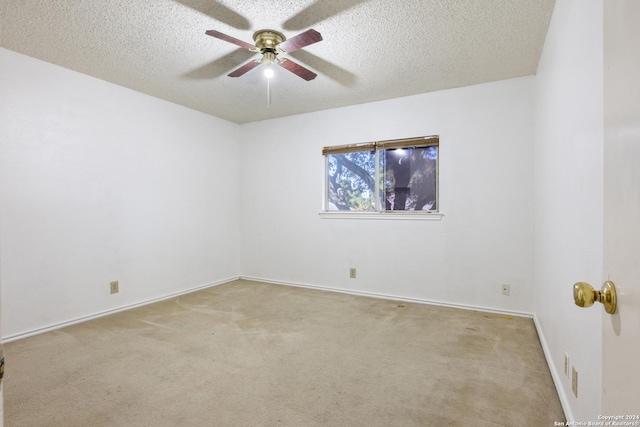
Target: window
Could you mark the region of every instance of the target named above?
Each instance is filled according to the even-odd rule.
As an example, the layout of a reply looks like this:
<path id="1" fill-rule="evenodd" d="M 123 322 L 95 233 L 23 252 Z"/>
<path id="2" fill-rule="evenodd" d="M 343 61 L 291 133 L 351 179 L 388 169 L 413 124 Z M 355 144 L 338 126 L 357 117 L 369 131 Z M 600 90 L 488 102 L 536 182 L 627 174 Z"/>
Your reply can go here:
<path id="1" fill-rule="evenodd" d="M 349 211 L 372 212 L 407 211 L 438 212 L 438 156 L 439 136 L 425 137 L 328 147 L 323 148 L 323 154 L 326 159 L 326 180 L 325 211 Z"/>

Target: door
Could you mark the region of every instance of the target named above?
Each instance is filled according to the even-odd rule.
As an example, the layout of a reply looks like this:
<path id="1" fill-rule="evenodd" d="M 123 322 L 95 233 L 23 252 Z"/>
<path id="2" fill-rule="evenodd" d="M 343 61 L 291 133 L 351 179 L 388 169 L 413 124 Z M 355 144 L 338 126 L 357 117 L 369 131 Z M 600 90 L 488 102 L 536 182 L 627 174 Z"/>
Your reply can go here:
<path id="1" fill-rule="evenodd" d="M 618 297 L 618 311 L 613 315 L 603 315 L 602 341 L 603 349 L 603 371 L 602 415 L 640 415 L 640 366 L 637 360 L 640 353 L 640 27 L 640 0 L 605 0 L 604 5 L 604 253 L 603 268 L 604 280 L 612 280 L 616 285 Z"/>

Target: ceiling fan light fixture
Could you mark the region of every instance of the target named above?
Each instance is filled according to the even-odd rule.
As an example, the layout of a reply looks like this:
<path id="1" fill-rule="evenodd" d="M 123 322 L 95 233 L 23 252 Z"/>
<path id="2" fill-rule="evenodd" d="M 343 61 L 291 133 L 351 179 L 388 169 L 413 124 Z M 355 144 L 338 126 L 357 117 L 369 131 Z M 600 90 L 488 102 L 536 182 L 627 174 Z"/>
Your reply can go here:
<path id="1" fill-rule="evenodd" d="M 270 65 L 274 64 L 276 61 L 276 54 L 274 51 L 270 50 L 266 50 L 262 52 L 263 56 L 262 60 L 261 61 L 263 64 Z"/>
<path id="2" fill-rule="evenodd" d="M 267 66 L 264 71 L 264 75 L 267 79 L 271 79 L 273 77 L 274 73 L 274 71 L 272 67 L 271 66 Z"/>

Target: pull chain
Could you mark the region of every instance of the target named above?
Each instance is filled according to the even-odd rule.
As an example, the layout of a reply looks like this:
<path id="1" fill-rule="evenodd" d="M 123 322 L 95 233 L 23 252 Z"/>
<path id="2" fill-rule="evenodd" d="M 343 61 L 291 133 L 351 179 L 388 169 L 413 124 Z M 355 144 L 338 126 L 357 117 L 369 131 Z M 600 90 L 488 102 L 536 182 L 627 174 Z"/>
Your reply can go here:
<path id="1" fill-rule="evenodd" d="M 271 102 L 270 84 L 270 78 L 267 78 L 267 107 L 270 108 Z"/>

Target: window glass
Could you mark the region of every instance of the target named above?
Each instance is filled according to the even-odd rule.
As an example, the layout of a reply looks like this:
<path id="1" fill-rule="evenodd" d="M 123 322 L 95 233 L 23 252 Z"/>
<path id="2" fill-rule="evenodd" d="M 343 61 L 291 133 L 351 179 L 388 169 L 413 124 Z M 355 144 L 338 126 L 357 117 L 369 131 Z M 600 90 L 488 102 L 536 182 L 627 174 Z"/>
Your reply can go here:
<path id="1" fill-rule="evenodd" d="M 381 150 L 380 170 L 383 171 L 384 193 L 384 209 L 388 211 L 395 210 L 437 210 L 436 202 L 437 164 L 437 146 L 413 148 L 404 148 Z"/>
<path id="2" fill-rule="evenodd" d="M 340 154 L 329 154 L 327 159 L 328 193 L 327 210 L 376 211 L 375 198 L 376 155 L 374 151 L 363 151 Z"/>

